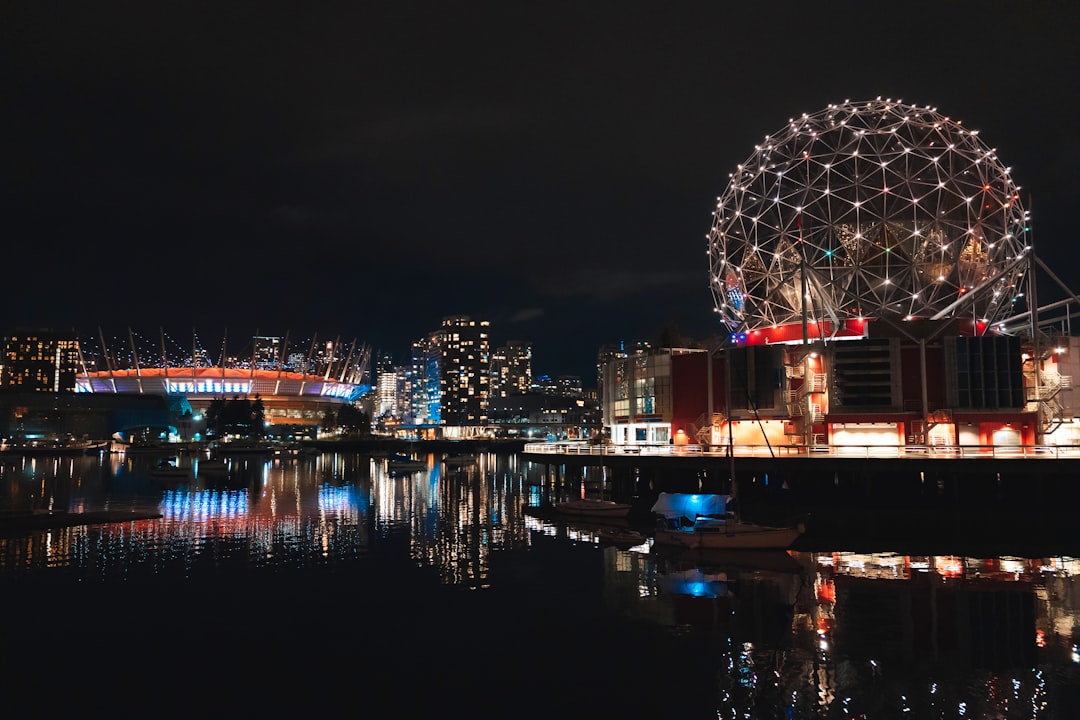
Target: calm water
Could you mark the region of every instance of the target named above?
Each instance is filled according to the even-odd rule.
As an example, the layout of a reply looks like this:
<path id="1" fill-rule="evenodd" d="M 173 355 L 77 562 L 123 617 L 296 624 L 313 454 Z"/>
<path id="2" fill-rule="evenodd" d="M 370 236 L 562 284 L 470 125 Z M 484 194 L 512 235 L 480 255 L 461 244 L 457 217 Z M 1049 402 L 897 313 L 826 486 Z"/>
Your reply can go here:
<path id="1" fill-rule="evenodd" d="M 482 455 L 478 466 L 450 471 L 428 455 L 429 470 L 392 475 L 381 460 L 361 455 L 326 454 L 283 459 L 237 458 L 227 488 L 197 476 L 189 485 L 162 484 L 150 476 L 150 458 L 4 458 L 0 468 L 1 508 L 156 509 L 161 519 L 59 529 L 0 539 L 3 667 L 0 678 L 8 708 L 30 702 L 34 716 L 97 710 L 121 716 L 304 716 L 344 710 L 354 715 L 509 717 L 915 718 L 1080 718 L 1079 560 L 1068 558 L 909 556 L 894 553 L 786 552 L 670 557 L 644 542 L 609 545 L 594 528 L 562 525 L 543 512 L 544 505 L 571 495 L 612 493 L 602 475 L 568 479 L 511 455 Z"/>

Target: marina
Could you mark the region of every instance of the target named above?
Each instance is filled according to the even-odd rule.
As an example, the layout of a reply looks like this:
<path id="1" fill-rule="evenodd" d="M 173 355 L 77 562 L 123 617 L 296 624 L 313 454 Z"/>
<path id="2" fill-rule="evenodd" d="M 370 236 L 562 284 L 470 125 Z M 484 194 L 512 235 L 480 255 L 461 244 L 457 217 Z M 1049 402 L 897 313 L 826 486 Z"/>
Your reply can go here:
<path id="1" fill-rule="evenodd" d="M 947 533 L 920 525 L 889 540 L 853 527 L 844 537 L 815 533 L 813 523 L 788 550 L 679 548 L 656 544 L 647 510 L 657 501 L 662 475 L 636 477 L 533 462 L 520 453 L 478 453 L 476 466 L 448 469 L 430 452 L 426 469 L 402 475 L 392 473 L 383 459 L 354 451 L 268 458 L 241 468 L 242 486 L 161 488 L 151 480 L 152 458 L 118 456 L 4 459 L 0 471 L 9 513 L 0 520 L 0 586 L 14 601 L 2 629 L 10 686 L 35 695 L 59 683 L 72 707 L 95 708 L 112 673 L 122 671 L 128 692 L 107 702 L 120 713 L 154 699 L 162 683 L 200 670 L 216 678 L 238 663 L 263 663 L 288 693 L 232 685 L 188 693 L 173 701 L 175 711 L 302 711 L 316 694 L 322 703 L 389 692 L 410 694 L 414 712 L 465 712 L 483 700 L 516 717 L 618 713 L 627 717 L 713 716 L 722 709 L 766 716 L 840 711 L 882 716 L 903 705 L 916 717 L 937 716 L 948 702 L 1003 713 L 1000 682 L 1014 688 L 1030 710 L 1009 717 L 1038 718 L 1040 703 L 1063 714 L 1077 709 L 1080 668 L 1074 658 L 1080 611 L 1073 601 L 1080 560 L 1048 536 L 1038 554 L 1026 555 L 1023 542 L 1005 537 L 997 554 L 969 553 Z M 610 521 L 562 516 L 555 503 L 600 493 L 633 506 L 629 517 Z M 119 628 L 153 628 L 166 621 L 171 631 L 155 639 L 157 661 L 145 663 L 145 645 L 115 641 Z M 47 658 L 81 649 L 98 661 L 58 679 Z M 29 516 L 51 513 L 87 521 L 22 527 L 3 523 L 16 512 Z M 312 651 L 328 645 L 341 648 L 328 662 L 311 663 Z M 417 681 L 415 668 L 434 663 L 440 668 Z M 573 658 L 591 658 L 585 672 Z"/>

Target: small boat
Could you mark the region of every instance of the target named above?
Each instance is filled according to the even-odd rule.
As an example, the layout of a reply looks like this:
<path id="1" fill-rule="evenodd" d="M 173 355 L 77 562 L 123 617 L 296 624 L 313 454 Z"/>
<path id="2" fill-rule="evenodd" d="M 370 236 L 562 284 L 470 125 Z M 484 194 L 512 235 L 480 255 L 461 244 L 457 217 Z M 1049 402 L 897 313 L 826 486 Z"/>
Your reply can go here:
<path id="1" fill-rule="evenodd" d="M 442 459 L 443 464 L 451 468 L 471 467 L 477 464 L 478 460 L 477 455 L 450 455 Z"/>
<path id="2" fill-rule="evenodd" d="M 241 439 L 227 442 L 222 442 L 214 444 L 213 448 L 216 453 L 222 455 L 238 455 L 242 454 L 253 455 L 269 455 L 273 453 L 273 449 L 270 443 L 266 442 L 249 439 Z"/>
<path id="3" fill-rule="evenodd" d="M 61 442 L 59 447 L 69 453 L 76 454 L 95 455 L 109 446 L 109 440 L 95 440 L 84 438 L 82 439 L 74 439 Z"/>
<path id="4" fill-rule="evenodd" d="M 391 454 L 387 456 L 387 466 L 390 471 L 417 471 L 427 468 L 427 462 L 415 459 L 405 455 L 397 454 Z"/>
<path id="5" fill-rule="evenodd" d="M 153 478 L 161 480 L 167 480 L 176 482 L 186 480 L 190 480 L 193 476 L 191 467 L 178 465 L 172 460 L 162 459 L 151 469 L 150 473 Z"/>
<path id="6" fill-rule="evenodd" d="M 628 516 L 632 505 L 601 499 L 581 498 L 560 502 L 553 503 L 554 509 L 561 514 L 574 516 L 589 517 L 611 517 L 623 518 Z"/>
<path id="7" fill-rule="evenodd" d="M 765 526 L 741 521 L 735 513 L 727 511 L 730 496 L 713 494 L 661 493 L 651 510 L 661 517 L 661 523 L 654 532 L 654 543 L 692 549 L 786 549 L 804 532 L 802 526 L 782 527 Z"/>

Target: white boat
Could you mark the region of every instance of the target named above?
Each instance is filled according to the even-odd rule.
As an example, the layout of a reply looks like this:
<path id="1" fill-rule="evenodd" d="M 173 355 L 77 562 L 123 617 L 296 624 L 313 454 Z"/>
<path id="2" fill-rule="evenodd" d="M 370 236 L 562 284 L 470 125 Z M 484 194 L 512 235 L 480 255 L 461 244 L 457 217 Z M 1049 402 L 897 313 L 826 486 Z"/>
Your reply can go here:
<path id="1" fill-rule="evenodd" d="M 397 454 L 390 454 L 387 458 L 387 466 L 390 471 L 413 471 L 422 470 L 427 468 L 427 462 L 412 458 L 408 456 Z"/>
<path id="2" fill-rule="evenodd" d="M 615 517 L 622 518 L 627 517 L 631 509 L 631 505 L 603 499 L 582 498 L 553 503 L 554 508 L 557 512 L 567 515 L 586 517 Z"/>
<path id="3" fill-rule="evenodd" d="M 692 549 L 786 549 L 804 532 L 801 525 L 789 527 L 774 527 L 742 522 L 735 513 L 728 511 L 730 496 L 714 494 L 661 493 L 651 510 L 661 517 L 661 523 L 655 531 L 654 540 L 656 544 Z"/>

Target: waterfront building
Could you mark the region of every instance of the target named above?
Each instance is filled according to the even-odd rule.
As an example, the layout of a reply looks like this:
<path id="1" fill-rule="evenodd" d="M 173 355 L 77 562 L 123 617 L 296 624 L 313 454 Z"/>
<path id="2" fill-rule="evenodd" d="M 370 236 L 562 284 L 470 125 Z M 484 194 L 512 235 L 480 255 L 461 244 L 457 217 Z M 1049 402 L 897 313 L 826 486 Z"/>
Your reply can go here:
<path id="1" fill-rule="evenodd" d="M 476 320 L 464 315 L 444 317 L 438 338 L 440 356 L 440 411 L 444 437 L 466 437 L 485 434 L 490 389 L 491 361 L 490 355 L 489 322 L 485 320 Z"/>
<path id="2" fill-rule="evenodd" d="M 397 369 L 389 355 L 382 355 L 379 359 L 376 369 L 375 391 L 377 396 L 375 411 L 372 416 L 375 421 L 385 418 L 397 418 L 401 415 L 397 412 L 398 386 L 398 376 Z"/>
<path id="3" fill-rule="evenodd" d="M 1037 260 L 1032 245 L 1030 220 L 1010 171 L 974 131 L 930 108 L 879 99 L 867 102 L 840 104 L 790 122 L 738 167 L 717 206 L 709 236 L 710 276 L 716 311 L 725 329 L 723 404 L 711 407 L 711 442 L 722 438 L 724 421 L 783 419 L 783 439 L 803 447 L 1033 445 L 1074 443 L 1071 388 L 1067 341 L 1052 336 L 1060 320 L 1040 313 L 1036 291 Z"/>
<path id="4" fill-rule="evenodd" d="M 392 417 L 400 421 L 407 415 L 409 407 L 410 381 L 409 370 L 408 366 L 402 365 L 395 365 L 393 369 L 394 373 L 395 386 L 394 395 L 394 407 L 392 411 Z"/>
<path id="5" fill-rule="evenodd" d="M 731 175 L 728 187 L 718 199 L 708 239 L 710 284 L 721 333 L 706 354 L 604 348 L 600 360 L 605 423 L 615 442 L 658 444 L 681 433 L 705 446 L 729 445 L 865 453 L 881 448 L 963 452 L 963 448 L 1060 447 L 1080 445 L 1071 377 L 1080 369 L 1079 346 L 1067 333 L 1070 303 L 1078 298 L 1035 256 L 1028 213 L 1010 171 L 974 131 L 930 108 L 880 98 L 867 102 L 845 102 L 793 120 L 768 136 Z M 1041 269 L 1066 296 L 1040 308 L 1036 284 Z"/>
<path id="6" fill-rule="evenodd" d="M 629 348 L 624 340 L 618 343 L 600 346 L 597 357 L 597 369 L 596 384 L 599 401 L 603 406 L 614 389 L 607 387 L 605 379 L 606 367 L 610 362 L 627 358 L 632 355 L 646 353 L 651 347 L 649 343 L 644 341 L 638 341 L 631 343 Z M 605 418 L 613 416 L 605 412 Z"/>
<path id="7" fill-rule="evenodd" d="M 420 430 L 426 435 L 432 435 L 441 422 L 441 396 L 439 331 L 434 331 L 411 345 L 411 359 L 408 371 L 409 411 L 402 424 Z"/>
<path id="8" fill-rule="evenodd" d="M 515 437 L 554 440 L 579 440 L 592 438 L 598 434 L 601 428 L 599 409 L 594 402 L 589 402 L 583 397 L 559 396 L 540 393 L 529 393 L 492 398 L 490 402 L 488 427 L 496 437 Z"/>
<path id="9" fill-rule="evenodd" d="M 553 397 L 582 398 L 584 394 L 581 377 L 565 375 L 553 377 L 546 375 L 540 375 L 533 384 L 532 391 Z"/>
<path id="10" fill-rule="evenodd" d="M 503 398 L 513 395 L 523 395 L 530 391 L 533 383 L 532 364 L 532 343 L 517 340 L 508 340 L 506 344 L 498 347 L 491 355 L 491 398 Z"/>
<path id="11" fill-rule="evenodd" d="M 382 423 L 381 431 L 401 437 L 420 439 L 462 439 L 480 437 L 533 437 L 563 439 L 589 438 L 600 433 L 599 409 L 595 398 L 585 398 L 579 378 L 570 376 L 534 378 L 532 368 L 532 344 L 524 341 L 509 340 L 490 351 L 489 323 L 461 315 L 444 317 L 441 328 L 413 344 L 410 363 L 398 385 L 408 410 L 402 414 L 400 422 Z"/>
<path id="12" fill-rule="evenodd" d="M 602 414 L 605 431 L 611 442 L 622 445 L 685 445 L 695 441 L 696 426 L 692 421 L 699 420 L 702 414 L 700 406 L 706 389 L 704 385 L 707 351 L 698 349 L 654 348 L 641 341 L 631 346 L 629 351 L 623 344 L 618 351 L 608 350 L 602 353 L 600 364 Z"/>
<path id="13" fill-rule="evenodd" d="M 80 346 L 75 331 L 58 331 L 47 329 L 20 329 L 5 336 L 3 342 L 3 355 L 0 367 L 0 386 L 4 391 L 17 392 L 69 393 L 75 391 L 75 380 L 80 364 Z"/>

